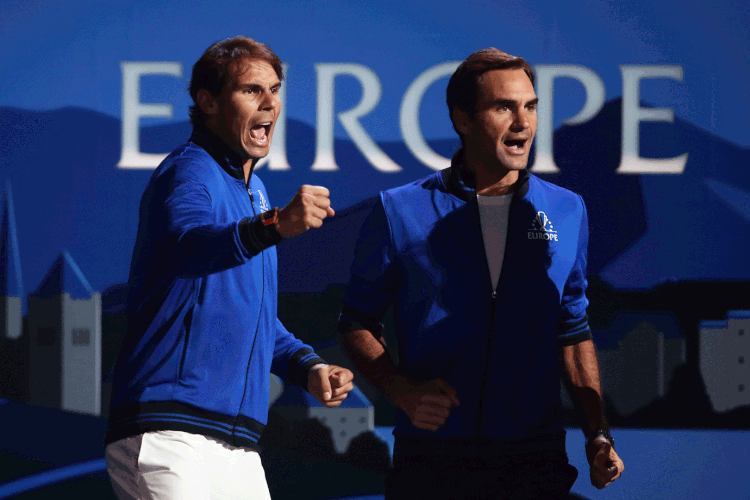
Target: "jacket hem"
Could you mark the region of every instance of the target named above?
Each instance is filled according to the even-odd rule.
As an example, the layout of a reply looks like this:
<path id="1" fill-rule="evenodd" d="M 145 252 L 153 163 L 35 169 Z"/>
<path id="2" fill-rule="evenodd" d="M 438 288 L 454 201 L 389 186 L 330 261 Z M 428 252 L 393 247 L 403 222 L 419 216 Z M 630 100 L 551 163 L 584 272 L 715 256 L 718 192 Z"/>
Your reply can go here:
<path id="1" fill-rule="evenodd" d="M 265 425 L 252 418 L 241 415 L 237 417 L 230 416 L 202 409 L 183 403 L 171 401 L 134 404 L 112 410 L 109 421 L 109 425 L 105 438 L 105 445 L 118 440 L 148 432 L 167 430 L 174 430 L 214 437 L 234 446 L 259 449 L 258 441 L 264 429 Z"/>

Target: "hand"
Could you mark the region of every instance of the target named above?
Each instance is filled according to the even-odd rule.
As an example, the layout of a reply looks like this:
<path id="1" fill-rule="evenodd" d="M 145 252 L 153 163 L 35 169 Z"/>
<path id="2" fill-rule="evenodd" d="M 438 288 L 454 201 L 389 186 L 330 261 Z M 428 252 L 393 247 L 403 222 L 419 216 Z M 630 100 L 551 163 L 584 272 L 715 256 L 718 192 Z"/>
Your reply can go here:
<path id="1" fill-rule="evenodd" d="M 590 477 L 592 485 L 599 489 L 604 488 L 615 480 L 619 478 L 624 469 L 624 464 L 617 454 L 609 441 L 603 436 L 598 436 L 587 446 L 586 451 L 588 461 L 590 465 Z"/>
<path id="2" fill-rule="evenodd" d="M 347 395 L 349 391 L 353 390 L 353 373 L 348 369 L 334 365 L 318 364 L 311 368 L 308 374 L 308 392 L 312 395 L 325 406 L 330 408 L 340 406 Z"/>
<path id="3" fill-rule="evenodd" d="M 460 405 L 455 390 L 442 379 L 434 379 L 425 383 L 415 384 L 411 382 L 399 389 L 399 393 L 393 398 L 395 405 L 405 411 L 415 427 L 428 430 L 435 431 L 444 424 L 450 413 L 450 407 Z"/>
<path id="4" fill-rule="evenodd" d="M 303 185 L 288 205 L 279 211 L 277 230 L 283 238 L 295 236 L 311 228 L 319 228 L 327 216 L 334 216 L 336 212 L 330 207 L 329 192 L 327 188 L 320 186 Z"/>

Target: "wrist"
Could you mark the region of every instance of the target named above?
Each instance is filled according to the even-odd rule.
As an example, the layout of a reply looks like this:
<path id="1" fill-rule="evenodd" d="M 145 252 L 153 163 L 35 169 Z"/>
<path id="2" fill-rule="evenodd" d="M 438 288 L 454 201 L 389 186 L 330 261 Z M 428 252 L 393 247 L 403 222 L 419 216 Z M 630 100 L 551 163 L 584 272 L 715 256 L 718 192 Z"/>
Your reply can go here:
<path id="1" fill-rule="evenodd" d="M 408 394 L 412 392 L 416 384 L 408 378 L 399 374 L 399 375 L 392 377 L 386 387 L 384 387 L 384 392 L 393 405 L 398 408 L 403 409 L 405 404 L 404 397 Z"/>
<path id="2" fill-rule="evenodd" d="M 279 231 L 279 209 L 277 206 L 272 209 L 267 211 L 260 214 L 260 222 L 263 227 L 265 231 L 269 232 L 270 235 L 277 235 L 281 236 L 281 233 Z"/>
<path id="3" fill-rule="evenodd" d="M 585 448 L 588 449 L 591 444 L 598 440 L 605 440 L 610 443 L 613 449 L 615 448 L 615 440 L 611 435 L 608 430 L 597 430 L 597 431 L 586 433 L 585 438 Z"/>
<path id="4" fill-rule="evenodd" d="M 243 219 L 239 223 L 240 238 L 244 246 L 251 255 L 256 255 L 268 248 L 281 242 L 283 238 L 278 231 L 277 222 L 278 218 L 275 214 L 278 209 L 273 209 L 253 217 L 252 219 L 248 218 Z"/>

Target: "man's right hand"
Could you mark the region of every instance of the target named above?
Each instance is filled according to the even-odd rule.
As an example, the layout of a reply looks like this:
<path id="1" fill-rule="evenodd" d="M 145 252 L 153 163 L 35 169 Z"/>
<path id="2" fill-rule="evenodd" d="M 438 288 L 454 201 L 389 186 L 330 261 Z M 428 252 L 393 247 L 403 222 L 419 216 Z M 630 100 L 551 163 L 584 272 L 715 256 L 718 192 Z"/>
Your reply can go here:
<path id="1" fill-rule="evenodd" d="M 303 185 L 288 205 L 279 211 L 277 229 L 280 235 L 285 238 L 298 235 L 311 228 L 320 228 L 325 217 L 336 215 L 330 204 L 328 188 L 320 186 Z"/>
<path id="2" fill-rule="evenodd" d="M 398 394 L 394 398 L 395 405 L 405 411 L 415 427 L 428 430 L 435 431 L 444 424 L 450 413 L 450 407 L 460 405 L 455 390 L 442 379 L 434 379 L 427 382 L 419 384 L 410 383 L 402 387 Z"/>

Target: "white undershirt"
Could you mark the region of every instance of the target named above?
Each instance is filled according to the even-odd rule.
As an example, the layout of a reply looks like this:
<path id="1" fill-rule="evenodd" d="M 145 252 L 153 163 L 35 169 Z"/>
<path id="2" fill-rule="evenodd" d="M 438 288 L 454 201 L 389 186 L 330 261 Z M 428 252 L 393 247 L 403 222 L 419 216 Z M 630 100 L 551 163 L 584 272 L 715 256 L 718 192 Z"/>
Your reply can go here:
<path id="1" fill-rule="evenodd" d="M 502 266 L 507 236 L 508 218 L 512 194 L 497 196 L 485 196 L 477 195 L 478 204 L 483 238 L 492 282 L 493 290 L 497 287 Z"/>

